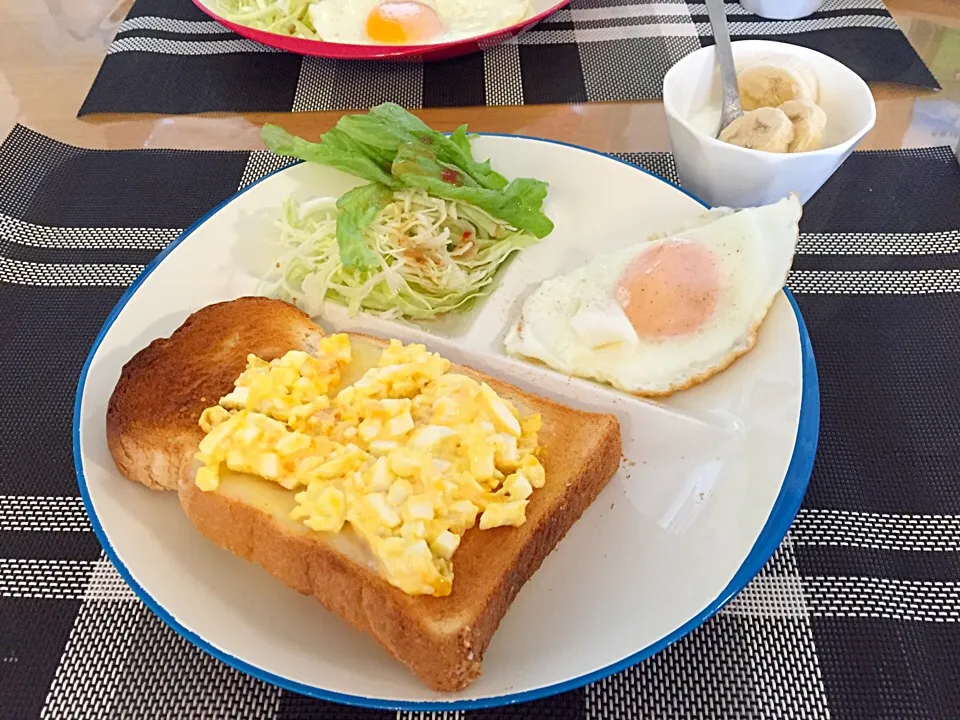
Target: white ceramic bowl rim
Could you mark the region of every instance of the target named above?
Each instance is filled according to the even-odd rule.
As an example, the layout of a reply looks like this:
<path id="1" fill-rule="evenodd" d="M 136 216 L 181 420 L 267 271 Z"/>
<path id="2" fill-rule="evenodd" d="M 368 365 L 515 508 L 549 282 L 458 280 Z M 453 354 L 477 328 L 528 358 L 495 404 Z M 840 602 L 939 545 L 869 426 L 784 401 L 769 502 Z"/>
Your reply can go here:
<path id="1" fill-rule="evenodd" d="M 803 52 L 798 55 L 810 53 L 817 55 L 836 68 L 837 72 L 844 73 L 858 84 L 870 99 L 869 116 L 867 121 L 844 141 L 830 146 L 802 153 L 778 153 L 746 148 L 726 143 L 701 131 L 693 126 L 684 115 L 677 111 L 666 91 L 668 82 L 679 66 L 688 59 L 698 54 L 712 52 L 715 46 L 704 47 L 686 56 L 673 65 L 664 76 L 663 85 L 664 111 L 698 137 L 704 138 L 709 146 L 726 148 L 730 151 L 744 155 L 761 155 L 773 162 L 784 162 L 798 156 L 813 157 L 835 154 L 836 149 L 858 139 L 874 125 L 876 120 L 876 106 L 870 89 L 866 82 L 850 68 L 831 57 L 812 49 L 781 42 L 762 40 L 741 40 L 732 42 L 733 46 L 744 44 L 761 44 L 773 47 L 777 46 L 781 47 L 800 48 Z"/>
<path id="2" fill-rule="evenodd" d="M 723 591 L 696 616 L 656 642 L 610 665 L 566 681 L 522 692 L 468 700 L 427 702 L 390 700 L 340 693 L 293 681 L 262 669 L 219 649 L 182 624 L 162 606 L 134 578 L 113 547 L 95 511 L 84 472 L 80 436 L 82 400 L 89 369 L 99 347 L 123 309 L 138 289 L 172 251 L 217 212 L 260 183 L 290 167 L 286 165 L 242 189 L 202 216 L 154 258 L 124 293 L 105 321 L 94 342 L 82 368 L 75 397 L 73 425 L 74 461 L 80 493 L 92 527 L 103 549 L 120 575 L 142 602 L 168 626 L 191 643 L 230 666 L 256 678 L 282 688 L 320 699 L 355 706 L 391 710 L 444 711 L 476 709 L 522 703 L 569 691 L 599 680 L 639 663 L 696 629 L 719 611 L 756 576 L 780 545 L 795 517 L 806 491 L 813 466 L 819 434 L 820 406 L 818 376 L 810 338 L 795 298 L 786 287 L 784 292 L 796 317 L 800 342 L 802 377 L 801 403 L 794 449 L 781 487 L 765 524 L 742 564 Z M 610 155 L 569 143 L 527 136 L 496 133 L 477 133 L 481 135 L 516 138 L 565 146 L 608 158 L 644 173 L 678 190 L 708 208 L 702 200 L 671 182 L 643 168 Z"/>

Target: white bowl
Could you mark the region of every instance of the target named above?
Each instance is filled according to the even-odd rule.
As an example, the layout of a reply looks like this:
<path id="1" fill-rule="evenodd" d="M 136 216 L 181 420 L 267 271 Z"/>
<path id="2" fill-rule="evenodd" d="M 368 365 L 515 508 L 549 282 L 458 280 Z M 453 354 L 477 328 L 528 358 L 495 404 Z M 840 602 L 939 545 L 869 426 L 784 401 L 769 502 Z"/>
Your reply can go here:
<path id="1" fill-rule="evenodd" d="M 756 15 L 769 19 L 792 20 L 809 16 L 820 8 L 824 0 L 740 0 L 740 4 L 743 8 Z"/>
<path id="2" fill-rule="evenodd" d="M 864 81 L 846 66 L 821 53 L 791 44 L 760 40 L 732 42 L 734 59 L 738 69 L 766 59 L 789 58 L 803 63 L 816 75 L 820 86 L 819 104 L 827 114 L 825 148 L 816 151 L 785 154 L 746 149 L 716 140 L 719 129 L 721 88 L 713 46 L 704 48 L 687 56 L 674 65 L 664 77 L 663 95 L 670 139 L 682 186 L 712 206 L 747 207 L 772 203 L 795 191 L 805 204 L 849 155 L 875 122 L 876 109 L 871 91 Z"/>

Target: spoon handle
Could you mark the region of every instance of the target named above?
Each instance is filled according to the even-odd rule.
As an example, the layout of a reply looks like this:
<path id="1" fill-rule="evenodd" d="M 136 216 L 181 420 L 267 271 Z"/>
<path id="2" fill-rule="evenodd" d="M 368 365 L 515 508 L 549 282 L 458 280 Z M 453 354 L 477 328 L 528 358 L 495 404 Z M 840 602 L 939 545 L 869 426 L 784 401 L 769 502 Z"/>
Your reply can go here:
<path id="1" fill-rule="evenodd" d="M 722 87 L 722 108 L 720 130 L 724 128 L 743 113 L 740 102 L 739 92 L 728 27 L 725 13 L 723 0 L 706 0 L 707 9 L 715 40 L 715 51 L 720 71 Z"/>

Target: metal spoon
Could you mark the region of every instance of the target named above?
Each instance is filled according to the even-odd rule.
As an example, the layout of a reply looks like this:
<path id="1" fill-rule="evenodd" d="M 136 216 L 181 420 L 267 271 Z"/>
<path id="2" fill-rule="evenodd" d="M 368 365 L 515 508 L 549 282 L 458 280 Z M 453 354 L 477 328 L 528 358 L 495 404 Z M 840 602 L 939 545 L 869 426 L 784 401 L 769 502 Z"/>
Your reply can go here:
<path id="1" fill-rule="evenodd" d="M 724 7 L 724 0 L 706 0 L 707 9 L 715 40 L 715 52 L 720 71 L 722 87 L 722 105 L 720 131 L 743 114 L 732 51 L 731 42 Z"/>

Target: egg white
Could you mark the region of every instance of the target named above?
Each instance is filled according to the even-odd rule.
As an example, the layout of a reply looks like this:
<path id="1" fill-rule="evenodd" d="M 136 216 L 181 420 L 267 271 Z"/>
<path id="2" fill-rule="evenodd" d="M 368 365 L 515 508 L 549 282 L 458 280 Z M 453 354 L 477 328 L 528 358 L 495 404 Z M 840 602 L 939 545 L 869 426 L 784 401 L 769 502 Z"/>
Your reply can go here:
<path id="1" fill-rule="evenodd" d="M 529 10 L 529 0 L 432 0 L 432 4 L 449 31 L 443 38 L 447 40 L 473 36 L 495 31 L 512 25 L 524 18 Z"/>
<path id="2" fill-rule="evenodd" d="M 370 44 L 374 42 L 366 35 L 366 23 L 370 13 L 380 0 L 319 0 L 311 5 L 308 12 L 317 33 L 324 41 L 359 44 Z"/>
<path id="3" fill-rule="evenodd" d="M 416 0 L 435 10 L 447 31 L 429 40 L 430 44 L 442 43 L 495 31 L 512 25 L 524 18 L 529 11 L 529 0 Z M 317 0 L 309 7 L 309 15 L 318 34 L 324 41 L 356 44 L 379 44 L 366 34 L 366 25 L 369 14 L 383 0 Z"/>
<path id="4" fill-rule="evenodd" d="M 776 295 L 781 291 L 794 257 L 801 207 L 795 195 L 772 205 L 740 211 L 689 229 L 677 236 L 709 247 L 720 263 L 721 283 L 719 298 L 710 322 L 691 334 L 651 340 L 621 330 L 626 319 L 614 298 L 616 283 L 624 269 L 641 250 L 672 240 L 668 238 L 639 243 L 600 257 L 570 273 L 545 281 L 524 301 L 519 319 L 504 341 L 508 354 L 538 360 L 566 374 L 602 381 L 624 391 L 647 396 L 666 395 L 711 377 L 753 346 L 756 333 Z M 596 337 L 619 334 L 622 341 L 595 347 L 594 332 L 584 333 L 584 328 L 591 325 L 601 330 Z"/>

